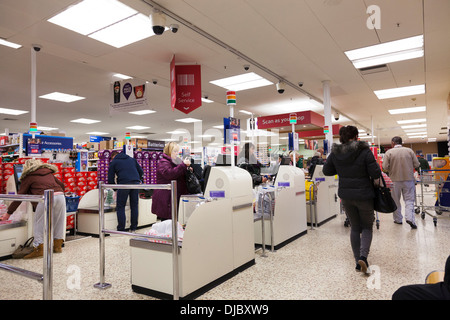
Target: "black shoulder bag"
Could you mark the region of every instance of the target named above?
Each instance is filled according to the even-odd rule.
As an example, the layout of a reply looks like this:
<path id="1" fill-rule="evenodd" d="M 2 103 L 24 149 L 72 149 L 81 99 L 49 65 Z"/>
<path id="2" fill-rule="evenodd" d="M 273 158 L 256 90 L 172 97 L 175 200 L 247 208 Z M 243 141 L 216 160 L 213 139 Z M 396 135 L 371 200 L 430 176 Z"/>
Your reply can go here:
<path id="1" fill-rule="evenodd" d="M 386 187 L 386 184 L 384 179 L 382 175 L 380 178 L 383 184 L 380 183 L 377 187 L 374 183 L 374 187 L 375 194 L 374 203 L 374 210 L 378 212 L 385 213 L 390 213 L 394 212 L 397 208 L 397 206 L 393 198 L 392 197 L 390 189 Z"/>

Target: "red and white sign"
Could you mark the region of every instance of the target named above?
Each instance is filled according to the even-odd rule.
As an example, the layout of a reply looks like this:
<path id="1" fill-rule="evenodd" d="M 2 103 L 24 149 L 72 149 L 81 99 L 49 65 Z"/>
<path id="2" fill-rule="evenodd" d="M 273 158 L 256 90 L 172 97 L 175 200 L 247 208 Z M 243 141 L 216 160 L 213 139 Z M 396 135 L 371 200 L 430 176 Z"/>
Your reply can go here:
<path id="1" fill-rule="evenodd" d="M 296 115 L 297 120 L 296 125 L 309 124 L 313 124 L 322 127 L 324 123 L 324 117 L 312 111 L 304 111 L 302 112 L 288 113 L 269 116 L 257 117 L 257 128 L 260 129 L 276 128 L 277 127 L 290 126 L 290 119 Z"/>
<path id="2" fill-rule="evenodd" d="M 171 101 L 172 109 L 177 109 L 187 114 L 193 111 L 202 105 L 201 82 L 201 65 L 175 65 L 175 58 L 173 58 L 170 65 L 171 97 Z"/>

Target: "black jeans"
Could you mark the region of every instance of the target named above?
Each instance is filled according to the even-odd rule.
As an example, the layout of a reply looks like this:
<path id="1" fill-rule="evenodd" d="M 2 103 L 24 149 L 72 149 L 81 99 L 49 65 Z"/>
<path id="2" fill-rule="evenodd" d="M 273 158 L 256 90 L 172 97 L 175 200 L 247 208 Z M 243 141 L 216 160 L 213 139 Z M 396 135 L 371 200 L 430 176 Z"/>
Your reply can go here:
<path id="1" fill-rule="evenodd" d="M 117 230 L 120 231 L 124 231 L 125 229 L 126 218 L 125 211 L 125 207 L 129 195 L 130 199 L 131 219 L 131 223 L 130 230 L 136 230 L 138 223 L 138 216 L 139 194 L 139 189 L 118 189 L 117 194 L 116 208 L 117 214 L 118 223 Z"/>
<path id="2" fill-rule="evenodd" d="M 350 221 L 351 227 L 350 240 L 352 249 L 356 262 L 362 256 L 367 258 L 369 253 L 372 240 L 373 230 L 373 223 L 375 219 L 374 214 L 373 199 L 365 200 L 356 200 L 342 199 L 342 203 L 344 207 L 347 216 Z"/>

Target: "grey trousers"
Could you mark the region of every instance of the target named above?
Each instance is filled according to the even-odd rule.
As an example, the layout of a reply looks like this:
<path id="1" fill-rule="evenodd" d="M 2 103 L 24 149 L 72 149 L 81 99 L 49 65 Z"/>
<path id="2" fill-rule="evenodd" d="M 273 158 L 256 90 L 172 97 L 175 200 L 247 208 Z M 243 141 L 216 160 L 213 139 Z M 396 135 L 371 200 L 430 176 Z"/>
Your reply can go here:
<path id="1" fill-rule="evenodd" d="M 65 233 L 66 205 L 64 193 L 60 195 L 55 195 L 53 204 L 52 213 L 53 239 L 64 239 Z M 44 242 L 44 202 L 39 202 L 36 209 L 34 217 L 34 222 L 33 231 L 34 241 L 33 243 L 35 247 Z"/>
<path id="2" fill-rule="evenodd" d="M 350 221 L 351 226 L 350 241 L 355 260 L 357 262 L 361 256 L 368 257 L 372 240 L 373 230 L 373 225 L 375 218 L 374 213 L 373 200 L 354 200 L 342 199 L 342 203 L 344 207 L 347 216 Z"/>

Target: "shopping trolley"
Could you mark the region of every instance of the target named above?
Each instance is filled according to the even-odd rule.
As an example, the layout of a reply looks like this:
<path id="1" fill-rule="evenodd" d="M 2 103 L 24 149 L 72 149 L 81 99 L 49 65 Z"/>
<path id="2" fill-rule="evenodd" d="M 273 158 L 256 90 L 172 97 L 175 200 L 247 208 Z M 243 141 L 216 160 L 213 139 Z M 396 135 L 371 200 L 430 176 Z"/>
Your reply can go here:
<path id="1" fill-rule="evenodd" d="M 434 225 L 436 226 L 438 217 L 443 215 L 443 213 L 450 212 L 450 169 L 432 169 L 428 170 L 422 170 L 420 177 L 420 192 L 421 190 L 420 202 L 421 218 L 424 219 L 426 214 L 432 217 Z"/>

